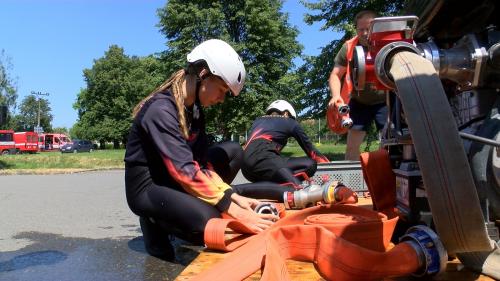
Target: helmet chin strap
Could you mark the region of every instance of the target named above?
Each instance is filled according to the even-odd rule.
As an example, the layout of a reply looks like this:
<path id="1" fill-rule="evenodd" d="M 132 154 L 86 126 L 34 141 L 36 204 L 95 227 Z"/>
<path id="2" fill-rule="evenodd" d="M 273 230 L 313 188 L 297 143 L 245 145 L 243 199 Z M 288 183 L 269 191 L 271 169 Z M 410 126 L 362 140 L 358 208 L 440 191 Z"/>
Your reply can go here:
<path id="1" fill-rule="evenodd" d="M 199 93 L 201 82 L 205 79 L 211 75 L 209 69 L 208 72 L 203 75 L 198 74 L 196 79 L 196 83 L 195 100 L 195 104 L 200 105 Z"/>
<path id="2" fill-rule="evenodd" d="M 196 105 L 200 105 L 199 92 L 202 79 L 198 78 L 197 78 L 196 82 L 195 99 L 195 103 Z"/>
<path id="3" fill-rule="evenodd" d="M 207 75 L 201 76 L 197 75 L 196 78 L 195 101 L 193 107 L 193 117 L 194 119 L 198 119 L 200 115 L 201 102 L 200 101 L 199 94 L 201 82 L 207 77 Z"/>

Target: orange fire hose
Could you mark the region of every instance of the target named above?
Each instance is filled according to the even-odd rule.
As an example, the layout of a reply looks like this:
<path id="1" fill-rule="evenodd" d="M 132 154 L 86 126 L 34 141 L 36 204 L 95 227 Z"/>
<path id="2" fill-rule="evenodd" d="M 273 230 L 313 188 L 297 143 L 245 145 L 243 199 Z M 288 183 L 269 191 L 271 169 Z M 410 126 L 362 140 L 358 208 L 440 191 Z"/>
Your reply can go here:
<path id="1" fill-rule="evenodd" d="M 377 151 L 361 153 L 360 158 L 364 178 L 369 190 L 374 210 L 377 210 L 386 213 L 393 213 L 396 205 L 396 179 L 391 167 L 388 151 L 383 149 Z"/>
<path id="2" fill-rule="evenodd" d="M 379 252 L 361 247 L 342 238 L 322 226 L 299 226 L 295 225 L 281 227 L 270 232 L 265 259 L 265 266 L 261 280 L 290 280 L 285 263 L 285 259 L 290 259 L 313 262 L 320 275 L 327 280 L 377 280 L 387 276 L 395 276 L 415 272 L 420 266 L 415 252 L 407 243 L 400 244 L 388 252 Z M 303 237 L 309 237 L 305 242 Z"/>
<path id="3" fill-rule="evenodd" d="M 386 252 L 389 246 L 391 236 L 398 218 L 389 219 L 384 214 L 355 206 L 343 205 L 324 205 L 305 209 L 281 219 L 274 226 L 260 234 L 251 237 L 248 242 L 236 250 L 220 263 L 197 276 L 194 280 L 217 280 L 224 271 L 224 280 L 241 280 L 249 276 L 264 265 L 262 280 L 289 280 L 285 264 L 285 259 L 290 259 L 313 262 L 321 275 L 328 280 L 376 280 L 386 276 L 397 276 L 406 275 L 416 272 L 422 265 L 418 257 L 418 253 L 410 243 L 400 243 L 392 249 Z M 206 232 L 222 230 L 206 229 Z"/>
<path id="4" fill-rule="evenodd" d="M 435 274 L 444 269 L 447 258 L 446 251 L 434 232 L 424 226 L 413 227 L 400 239 L 401 243 L 389 249 L 391 237 L 398 219 L 394 212 L 395 200 L 395 186 L 387 152 L 382 150 L 361 156 L 365 179 L 378 209 L 383 210 L 386 214 L 350 205 L 323 205 L 307 208 L 284 217 L 264 232 L 256 235 L 241 221 L 229 219 L 211 219 L 205 230 L 205 241 L 208 248 L 225 251 L 234 251 L 220 263 L 198 275 L 192 280 L 219 280 L 222 273 L 225 280 L 241 280 L 251 275 L 259 269 L 263 270 L 261 280 L 290 280 L 285 261 L 289 259 L 313 262 L 320 275 L 327 280 L 377 280 L 390 276 L 401 276 L 413 274 L 418 276 Z M 228 238 L 225 234 L 228 227 L 233 234 Z"/>

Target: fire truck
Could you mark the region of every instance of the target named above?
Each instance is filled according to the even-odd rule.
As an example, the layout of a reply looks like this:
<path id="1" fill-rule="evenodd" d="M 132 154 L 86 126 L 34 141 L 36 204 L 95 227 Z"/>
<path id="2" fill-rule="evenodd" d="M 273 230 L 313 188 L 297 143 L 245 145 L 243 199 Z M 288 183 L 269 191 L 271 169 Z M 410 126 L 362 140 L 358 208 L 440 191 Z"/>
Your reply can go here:
<path id="1" fill-rule="evenodd" d="M 14 136 L 15 147 L 18 153 L 36 153 L 38 150 L 38 134 L 34 132 L 16 132 L 15 131 Z"/>
<path id="2" fill-rule="evenodd" d="M 12 130 L 0 130 L 0 153 L 3 155 L 10 154 L 14 154 L 17 152 L 14 139 L 14 131 Z"/>
<path id="3" fill-rule="evenodd" d="M 70 138 L 64 134 L 58 133 L 43 133 L 45 134 L 40 134 L 38 138 L 38 142 L 39 150 L 42 151 L 47 151 L 58 150 L 65 144 L 71 142 Z"/>

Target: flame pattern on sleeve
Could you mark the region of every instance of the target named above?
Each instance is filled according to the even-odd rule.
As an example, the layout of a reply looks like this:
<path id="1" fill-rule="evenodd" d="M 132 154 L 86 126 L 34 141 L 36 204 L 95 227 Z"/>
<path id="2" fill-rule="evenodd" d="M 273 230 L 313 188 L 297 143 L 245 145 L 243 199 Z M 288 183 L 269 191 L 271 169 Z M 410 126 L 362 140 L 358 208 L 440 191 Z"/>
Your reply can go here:
<path id="1" fill-rule="evenodd" d="M 184 168 L 180 168 L 176 167 L 171 159 L 164 157 L 162 158 L 170 174 L 183 188 L 186 192 L 212 205 L 216 205 L 221 200 L 224 195 L 225 190 L 232 188 L 227 184 L 213 171 L 206 169 L 201 169 L 196 161 L 192 161 L 194 166 L 188 166 Z"/>

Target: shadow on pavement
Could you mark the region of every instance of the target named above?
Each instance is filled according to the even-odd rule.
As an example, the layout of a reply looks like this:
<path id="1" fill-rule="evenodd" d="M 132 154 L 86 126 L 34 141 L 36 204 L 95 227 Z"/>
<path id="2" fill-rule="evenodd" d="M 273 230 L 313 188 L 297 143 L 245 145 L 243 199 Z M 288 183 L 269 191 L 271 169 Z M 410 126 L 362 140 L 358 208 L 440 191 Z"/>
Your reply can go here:
<path id="1" fill-rule="evenodd" d="M 4 262 L 0 262 L 0 272 L 5 272 L 25 269 L 33 266 L 42 265 L 49 265 L 64 261 L 67 257 L 67 255 L 61 252 L 57 251 L 38 251 L 16 256 L 9 260 Z"/>
<path id="2" fill-rule="evenodd" d="M 173 243 L 176 249 L 176 262 L 164 261 L 148 255 L 145 250 L 142 236 L 136 237 L 124 237 L 116 239 L 98 239 L 65 237 L 59 234 L 32 232 L 18 233 L 13 239 L 19 241 L 30 241 L 31 244 L 19 250 L 7 252 L 0 252 L 0 280 L 22 280 L 26 281 L 35 280 L 111 280 L 174 280 L 180 273 L 199 253 L 201 247 L 187 246 L 177 241 Z"/>

